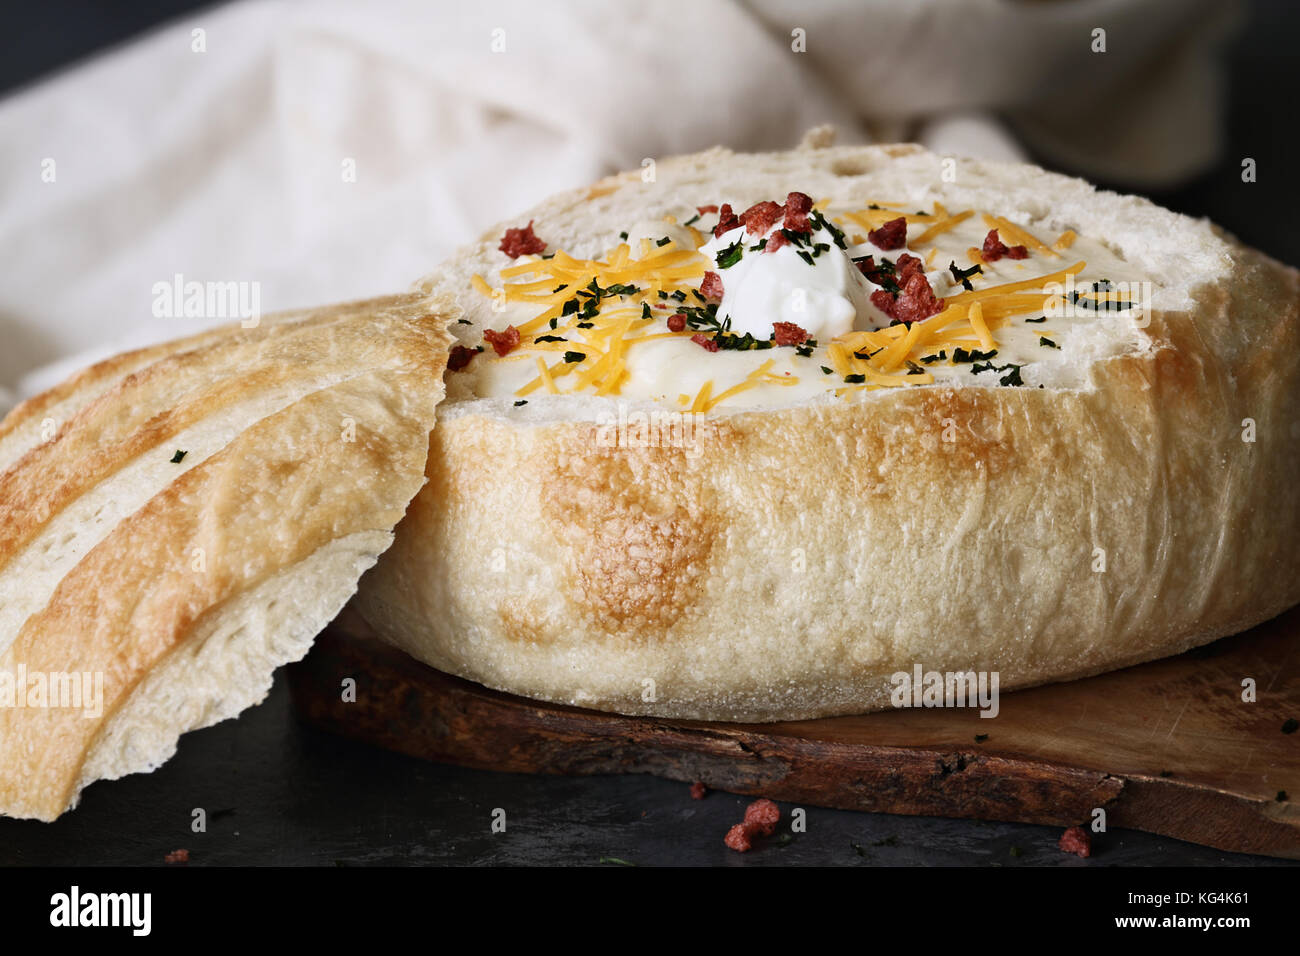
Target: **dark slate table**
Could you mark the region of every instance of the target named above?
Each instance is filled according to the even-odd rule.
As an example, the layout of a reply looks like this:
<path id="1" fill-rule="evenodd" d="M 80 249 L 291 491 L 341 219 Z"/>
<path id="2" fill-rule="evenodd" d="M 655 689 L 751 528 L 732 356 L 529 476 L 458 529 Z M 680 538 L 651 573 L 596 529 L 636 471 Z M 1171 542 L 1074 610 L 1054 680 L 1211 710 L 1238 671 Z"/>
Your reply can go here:
<path id="1" fill-rule="evenodd" d="M 183 737 L 177 755 L 156 772 L 90 786 L 77 809 L 53 824 L 0 819 L 0 865 L 156 865 L 178 847 L 190 850 L 190 866 L 242 864 L 272 865 L 479 864 L 646 865 L 988 865 L 1007 866 L 1220 865 L 1300 865 L 1286 861 L 1227 853 L 1137 832 L 1116 830 L 1096 837 L 1091 860 L 1066 855 L 1056 848 L 1060 828 L 859 813 L 807 807 L 807 832 L 775 838 L 745 856 L 729 850 L 721 842 L 729 826 L 738 821 L 749 798 L 718 792 L 693 801 L 686 785 L 645 776 L 551 777 L 495 773 L 427 763 L 332 737 L 297 723 L 281 673 L 268 700 L 235 719 Z M 201 807 L 207 812 L 207 833 L 191 832 L 192 811 Z M 506 811 L 506 832 L 494 834 L 490 824 L 495 808 Z"/>

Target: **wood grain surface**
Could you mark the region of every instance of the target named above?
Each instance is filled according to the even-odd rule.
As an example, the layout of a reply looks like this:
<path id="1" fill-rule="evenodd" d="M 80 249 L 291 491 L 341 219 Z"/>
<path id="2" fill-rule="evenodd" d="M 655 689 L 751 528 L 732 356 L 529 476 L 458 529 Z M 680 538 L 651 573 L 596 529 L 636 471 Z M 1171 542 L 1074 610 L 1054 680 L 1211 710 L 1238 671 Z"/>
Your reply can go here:
<path id="1" fill-rule="evenodd" d="M 735 724 L 627 717 L 535 701 L 498 692 L 436 671 L 375 639 L 361 618 L 348 608 L 320 638 L 306 659 L 288 670 L 295 709 L 307 723 L 343 736 L 429 760 L 510 772 L 561 774 L 647 773 L 722 790 L 843 809 L 1060 825 L 1087 824 L 1096 808 L 1105 808 L 1108 827 L 1139 829 L 1231 851 L 1300 859 L 1300 737 L 1287 721 L 1300 718 L 1300 662 L 1295 634 L 1300 625 L 1300 608 L 1253 630 L 1181 656 L 1079 681 L 1003 694 L 997 718 L 986 719 L 970 709 L 913 709 L 817 720 L 767 724 Z M 356 702 L 343 702 L 341 684 L 349 676 L 357 681 Z M 1242 681 L 1256 682 L 1257 701 L 1242 701 Z"/>

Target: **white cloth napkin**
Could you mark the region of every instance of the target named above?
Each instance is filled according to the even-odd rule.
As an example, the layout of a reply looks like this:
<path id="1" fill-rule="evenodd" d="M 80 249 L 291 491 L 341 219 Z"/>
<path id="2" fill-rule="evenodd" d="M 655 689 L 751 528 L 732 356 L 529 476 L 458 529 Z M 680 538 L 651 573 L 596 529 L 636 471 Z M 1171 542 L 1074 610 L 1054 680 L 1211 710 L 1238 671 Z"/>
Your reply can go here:
<path id="1" fill-rule="evenodd" d="M 637 2 L 478 0 L 471 4 L 370 0 L 366 3 L 247 0 L 195 14 L 0 102 L 0 256 L 6 279 L 0 286 L 0 411 L 97 357 L 239 317 L 159 315 L 157 284 L 195 281 L 256 287 L 261 312 L 402 290 L 462 242 L 546 196 L 651 158 L 723 144 L 742 149 L 785 149 L 814 125 L 833 123 L 842 142 L 914 138 L 944 153 L 1020 159 L 1019 140 L 1071 170 L 1148 185 L 1174 181 L 1204 167 L 1214 156 L 1218 121 L 1215 52 L 1230 21 L 1211 0 L 1083 0 L 1066 4 L 1009 3 L 998 0 L 730 0 Z M 1107 53 L 1091 50 L 1094 28 L 1107 30 Z"/>

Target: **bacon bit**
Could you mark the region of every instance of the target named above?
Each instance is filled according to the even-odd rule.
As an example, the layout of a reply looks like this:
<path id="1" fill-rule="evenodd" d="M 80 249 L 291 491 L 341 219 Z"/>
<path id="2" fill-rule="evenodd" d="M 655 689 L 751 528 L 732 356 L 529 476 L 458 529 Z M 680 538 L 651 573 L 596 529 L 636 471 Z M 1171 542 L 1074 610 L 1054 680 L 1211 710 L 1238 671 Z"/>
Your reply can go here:
<path id="1" fill-rule="evenodd" d="M 896 304 L 896 297 L 892 294 L 884 289 L 880 289 L 872 292 L 870 296 L 871 302 L 880 310 L 892 318 Z"/>
<path id="2" fill-rule="evenodd" d="M 701 781 L 695 781 L 690 788 L 690 794 L 692 799 L 697 800 L 703 800 L 707 792 L 706 786 Z"/>
<path id="3" fill-rule="evenodd" d="M 520 344 L 520 332 L 515 326 L 511 325 L 501 332 L 488 329 L 483 332 L 483 337 L 493 348 L 498 356 L 503 357 L 508 354 Z"/>
<path id="4" fill-rule="evenodd" d="M 189 863 L 189 853 L 188 849 L 182 848 L 173 851 L 166 854 L 164 858 L 165 863 L 169 864 L 182 863 Z"/>
<path id="5" fill-rule="evenodd" d="M 774 341 L 777 346 L 798 346 L 807 340 L 809 336 L 805 330 L 796 324 L 785 322 L 773 322 Z"/>
<path id="6" fill-rule="evenodd" d="M 759 835 L 768 836 L 772 835 L 780 818 L 780 808 L 770 799 L 762 798 L 753 802 L 746 808 L 743 822 L 730 828 L 724 839 L 725 845 L 738 852 L 746 852 L 752 848 L 752 839 Z"/>
<path id="7" fill-rule="evenodd" d="M 903 252 L 898 258 L 895 264 L 896 272 L 895 282 L 901 287 L 912 274 L 924 271 L 923 267 L 924 261 L 920 258 Z"/>
<path id="8" fill-rule="evenodd" d="M 884 289 L 873 291 L 870 297 L 873 304 L 892 318 L 901 322 L 914 322 L 936 314 L 943 310 L 944 300 L 935 298 L 932 287 L 923 272 L 913 271 L 908 276 L 897 298 Z"/>
<path id="9" fill-rule="evenodd" d="M 751 834 L 755 831 L 765 836 L 771 835 L 780 819 L 780 809 L 771 799 L 762 798 L 748 805 L 743 820 L 743 825 L 751 830 Z"/>
<path id="10" fill-rule="evenodd" d="M 683 332 L 686 326 L 686 316 L 681 313 L 677 313 L 668 318 L 667 323 L 669 330 L 673 332 Z"/>
<path id="11" fill-rule="evenodd" d="M 456 345 L 451 351 L 447 364 L 449 371 L 458 371 L 466 367 L 470 362 L 478 353 L 476 349 L 460 345 Z"/>
<path id="12" fill-rule="evenodd" d="M 772 201 L 764 201 L 755 204 L 739 216 L 739 221 L 744 224 L 748 235 L 759 235 L 767 232 L 777 220 L 782 217 L 784 210 L 782 206 Z"/>
<path id="13" fill-rule="evenodd" d="M 1027 248 L 1023 245 L 1008 247 L 999 239 L 998 229 L 991 229 L 985 238 L 982 249 L 981 256 L 985 262 L 992 263 L 1003 257 L 1017 260 L 1026 258 L 1029 254 Z"/>
<path id="14" fill-rule="evenodd" d="M 527 227 L 507 229 L 498 248 L 512 259 L 527 254 L 541 254 L 545 249 L 547 244 L 533 233 L 533 220 L 529 220 Z"/>
<path id="15" fill-rule="evenodd" d="M 718 237 L 740 225 L 740 220 L 734 215 L 731 205 L 724 203 L 721 207 L 719 213 L 719 221 L 714 230 L 714 238 Z"/>
<path id="16" fill-rule="evenodd" d="M 736 824 L 730 828 L 724 839 L 724 843 L 728 848 L 741 853 L 748 852 L 752 846 L 749 832 L 744 824 Z"/>
<path id="17" fill-rule="evenodd" d="M 1071 853 L 1084 858 L 1091 857 L 1091 837 L 1082 827 L 1075 826 L 1065 830 L 1057 845 L 1063 852 Z"/>
<path id="18" fill-rule="evenodd" d="M 874 261 L 874 256 L 868 256 L 854 263 L 861 273 L 872 282 L 878 285 L 883 285 L 886 278 L 893 279 L 889 275 L 877 267 Z"/>
<path id="19" fill-rule="evenodd" d="M 706 271 L 700 287 L 700 291 L 707 299 L 721 301 L 724 295 L 724 286 L 720 276 L 717 272 L 711 271 Z"/>
<path id="20" fill-rule="evenodd" d="M 698 214 L 702 216 L 706 214 L 715 213 L 719 212 L 719 207 L 715 204 L 709 204 L 711 205 L 697 206 L 696 208 Z"/>
<path id="21" fill-rule="evenodd" d="M 697 333 L 691 337 L 691 341 L 710 352 L 716 352 L 720 350 L 719 344 L 713 339 L 701 333 Z"/>
<path id="22" fill-rule="evenodd" d="M 808 216 L 813 204 L 811 197 L 801 192 L 789 192 L 785 206 L 784 227 L 788 230 L 801 233 L 811 231 Z"/>
<path id="23" fill-rule="evenodd" d="M 868 240 L 879 249 L 886 250 L 891 250 L 904 247 L 906 243 L 906 232 L 907 224 L 906 217 L 901 217 L 888 221 L 878 228 L 868 232 Z"/>
<path id="24" fill-rule="evenodd" d="M 789 244 L 788 238 L 781 232 L 776 232 L 767 238 L 764 248 L 764 253 L 772 253 L 784 246 Z"/>

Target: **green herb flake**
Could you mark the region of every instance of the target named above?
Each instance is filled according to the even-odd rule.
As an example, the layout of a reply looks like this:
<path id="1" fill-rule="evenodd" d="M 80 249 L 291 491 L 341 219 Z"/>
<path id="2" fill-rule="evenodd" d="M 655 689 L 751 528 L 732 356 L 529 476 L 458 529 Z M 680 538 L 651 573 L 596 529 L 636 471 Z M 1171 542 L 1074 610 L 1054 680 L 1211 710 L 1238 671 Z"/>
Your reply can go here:
<path id="1" fill-rule="evenodd" d="M 578 351 L 565 351 L 563 358 L 564 362 L 569 364 L 581 362 L 587 357 L 586 354 Z"/>
<path id="2" fill-rule="evenodd" d="M 517 407 L 522 406 L 527 404 L 527 400 L 522 399 L 514 402 L 514 406 Z"/>
<path id="3" fill-rule="evenodd" d="M 983 273 L 981 264 L 975 264 L 966 269 L 961 269 L 956 266 L 955 261 L 950 261 L 949 270 L 953 276 L 955 281 L 959 282 L 965 290 L 970 291 L 974 288 L 970 281 L 970 276 Z"/>
<path id="4" fill-rule="evenodd" d="M 725 249 L 718 252 L 716 256 L 716 264 L 721 269 L 729 268 L 739 262 L 744 253 L 743 240 L 738 240 Z"/>
<path id="5" fill-rule="evenodd" d="M 1021 365 L 1013 365 L 1003 366 L 1000 370 L 1010 369 L 1011 371 L 999 380 L 999 384 L 1003 386 L 1013 386 L 1017 387 L 1025 385 L 1021 376 Z"/>
<path id="6" fill-rule="evenodd" d="M 1060 350 L 1061 347 L 1051 339 L 1045 336 L 1039 335 L 1039 341 L 1040 347 L 1046 347 Z"/>
<path id="7" fill-rule="evenodd" d="M 539 336 L 534 339 L 534 343 L 569 341 L 562 336 L 556 335 L 542 335 L 544 336 Z"/>
<path id="8" fill-rule="evenodd" d="M 865 382 L 865 374 L 861 373 L 855 373 L 844 376 L 844 382 L 848 384 L 861 384 Z"/>
<path id="9" fill-rule="evenodd" d="M 843 250 L 848 248 L 844 232 L 828 219 L 818 210 L 813 210 L 809 217 L 814 227 L 821 228 L 829 233 L 837 247 Z"/>
<path id="10" fill-rule="evenodd" d="M 188 453 L 184 450 L 177 449 L 174 453 L 170 460 L 170 463 L 180 463 Z"/>
<path id="11" fill-rule="evenodd" d="M 1038 324 L 1044 323 L 1047 321 L 1047 317 L 1044 315 L 1037 318 L 1029 318 L 1025 319 L 1025 323 Z"/>

